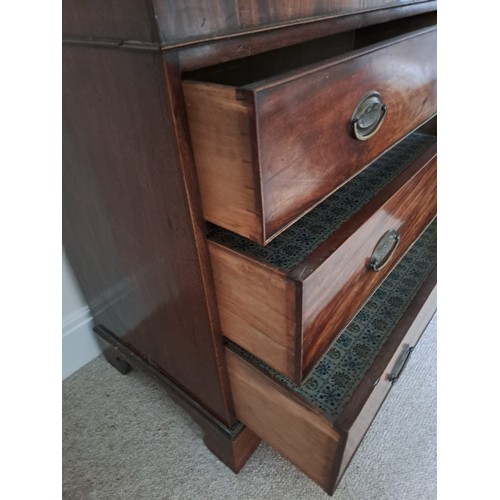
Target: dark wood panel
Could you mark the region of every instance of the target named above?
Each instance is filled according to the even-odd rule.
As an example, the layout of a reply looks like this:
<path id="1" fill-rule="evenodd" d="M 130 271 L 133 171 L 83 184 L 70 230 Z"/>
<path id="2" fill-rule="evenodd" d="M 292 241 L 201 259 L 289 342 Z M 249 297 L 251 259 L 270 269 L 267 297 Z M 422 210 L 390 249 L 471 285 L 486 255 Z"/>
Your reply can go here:
<path id="1" fill-rule="evenodd" d="M 384 33 L 384 25 L 377 24 L 404 18 L 410 20 L 410 16 L 417 28 L 422 27 L 422 23 L 436 24 L 436 1 L 429 1 L 396 8 L 365 12 L 346 16 L 327 19 L 301 25 L 290 25 L 278 30 L 271 30 L 234 37 L 225 37 L 202 44 L 196 44 L 179 49 L 179 61 L 182 71 L 190 71 L 205 67 L 252 56 L 265 52 L 292 46 L 320 38 L 356 29 L 362 26 L 368 26 L 375 25 L 374 30 L 380 28 Z"/>
<path id="2" fill-rule="evenodd" d="M 259 445 L 262 440 L 247 427 L 243 425 L 241 431 L 231 440 L 221 433 L 209 432 L 205 432 L 204 441 L 207 447 L 224 463 L 235 473 L 239 472 Z"/>
<path id="3" fill-rule="evenodd" d="M 303 281 L 302 323 L 303 341 L 303 376 L 308 373 L 334 339 L 348 323 L 388 273 L 435 217 L 437 209 L 437 169 L 436 156 L 429 158 L 424 157 L 411 166 L 394 182 L 378 195 L 336 232 L 333 239 L 326 242 L 294 271 L 293 275 Z M 369 268 L 370 256 L 382 236 L 389 230 L 398 231 L 400 242 L 387 266 L 377 272 Z M 435 154 L 435 146 L 427 153 Z M 312 274 L 307 275 L 313 267 L 317 268 Z"/>
<path id="4" fill-rule="evenodd" d="M 345 19 L 351 17 L 360 26 L 365 22 L 381 22 L 398 16 L 410 15 L 436 8 L 436 2 L 432 0 L 378 0 L 371 2 L 360 0 L 352 2 L 323 0 L 319 2 L 296 0 L 290 3 L 231 0 L 189 0 L 184 2 L 161 0 L 109 0 L 102 2 L 95 0 L 63 0 L 62 32 L 65 37 L 91 40 L 112 39 L 119 41 L 163 44 L 163 48 L 201 43 L 212 40 L 224 40 L 221 46 L 208 48 L 210 52 L 222 49 L 241 53 L 250 50 L 257 40 L 227 44 L 225 39 L 249 33 L 264 33 L 263 40 L 270 41 L 265 32 L 278 27 L 293 28 L 284 36 L 283 44 L 295 43 L 290 36 L 306 39 L 308 30 L 311 36 L 321 36 L 321 26 L 316 23 L 327 21 L 323 26 L 324 31 L 339 19 L 338 27 L 342 27 Z M 194 51 L 192 64 L 196 64 L 199 57 L 208 47 L 200 47 Z M 301 32 L 301 24 L 305 24 L 305 31 Z"/>
<path id="5" fill-rule="evenodd" d="M 436 30 L 433 26 L 354 51 L 354 32 L 321 39 L 302 46 L 296 57 L 290 52 L 279 51 L 189 74 L 183 84 L 190 125 L 194 154 L 198 171 L 205 219 L 263 245 L 268 243 L 307 211 L 311 209 L 406 135 L 436 114 Z M 354 137 L 351 122 L 354 110 L 365 95 L 372 91 L 380 92 L 382 102 L 389 107 L 379 132 L 364 142 Z M 318 54 L 325 54 L 327 58 L 317 62 Z"/>
<path id="6" fill-rule="evenodd" d="M 397 324 L 358 387 L 338 417 L 331 423 L 318 409 L 257 366 L 242 357 L 228 347 L 226 353 L 236 411 L 239 419 L 247 425 L 259 436 L 305 473 L 331 495 L 373 419 L 380 408 L 391 386 L 388 376 L 400 356 L 404 345 L 415 345 L 436 309 L 436 274 L 435 269 L 424 282 L 401 319 Z"/>
<path id="7" fill-rule="evenodd" d="M 238 421 L 233 427 L 227 427 L 214 417 L 205 408 L 201 406 L 162 373 L 149 365 L 146 361 L 130 350 L 118 339 L 103 327 L 99 325 L 95 327 L 95 332 L 99 335 L 98 339 L 104 342 L 104 354 L 107 360 L 124 375 L 132 368 L 139 369 L 156 378 L 162 385 L 171 398 L 188 413 L 201 428 L 204 434 L 204 441 L 207 447 L 223 462 L 235 472 L 239 472 L 260 442 L 260 438 Z"/>
<path id="8" fill-rule="evenodd" d="M 180 154 L 188 147 L 182 144 L 182 135 L 175 127 L 178 106 L 175 93 L 164 81 L 170 70 L 163 62 L 161 54 L 72 46 L 65 46 L 63 53 L 63 239 L 67 254 L 95 320 L 113 333 L 149 364 L 165 374 L 224 423 L 232 425 L 234 421 L 223 362 L 221 340 L 215 332 L 216 319 L 211 296 L 207 258 L 203 256 L 200 215 L 189 191 L 191 173 L 183 171 Z"/>
<path id="9" fill-rule="evenodd" d="M 62 0 L 62 28 L 63 36 L 68 37 L 102 38 L 148 42 L 159 42 L 156 23 L 150 0 Z"/>
<path id="10" fill-rule="evenodd" d="M 419 3 L 422 0 L 355 0 L 351 1 L 339 0 L 293 0 L 289 2 L 263 2 L 259 0 L 187 0 L 183 2 L 168 2 L 164 0 L 153 0 L 160 29 L 162 43 L 174 43 L 184 42 L 260 29 L 268 29 L 272 27 L 301 22 L 307 22 L 328 17 L 336 17 L 364 11 L 372 11 Z"/>
<path id="11" fill-rule="evenodd" d="M 250 86 L 254 92 L 258 127 L 266 240 L 349 179 L 367 164 L 404 136 L 436 113 L 436 31 L 430 30 L 361 55 L 355 52 L 336 62 L 315 67 L 306 72 L 302 70 Z M 388 111 L 380 130 L 370 140 L 360 141 L 354 138 L 351 129 L 352 113 L 363 96 L 370 91 L 379 91 Z"/>
<path id="12" fill-rule="evenodd" d="M 340 333 L 390 271 L 434 218 L 436 213 L 436 148 L 434 144 L 317 247 L 289 271 L 285 272 L 268 263 L 261 262 L 258 257 L 247 255 L 225 245 L 223 241 L 209 241 L 209 246 L 222 331 L 225 336 L 286 376 L 300 384 L 330 344 Z M 400 238 L 399 245 L 385 267 L 377 272 L 369 268 L 370 258 L 381 237 L 389 230 L 398 231 Z"/>

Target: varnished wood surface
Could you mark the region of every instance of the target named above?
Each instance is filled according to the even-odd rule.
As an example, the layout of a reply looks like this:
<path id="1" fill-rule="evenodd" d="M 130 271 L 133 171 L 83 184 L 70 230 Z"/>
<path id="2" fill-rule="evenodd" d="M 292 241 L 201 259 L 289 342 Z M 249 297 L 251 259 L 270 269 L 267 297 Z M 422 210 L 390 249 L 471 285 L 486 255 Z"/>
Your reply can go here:
<path id="1" fill-rule="evenodd" d="M 295 77 L 278 78 L 266 83 L 257 83 L 254 89 L 258 105 L 259 142 L 266 238 L 270 237 L 346 181 L 397 141 L 436 113 L 436 32 L 431 30 L 363 54 L 358 52 L 348 55 L 348 59 L 322 65 L 307 72 L 297 72 Z M 371 90 L 379 92 L 388 109 L 384 122 L 375 136 L 366 141 L 355 140 L 349 126 L 353 111 L 363 96 Z"/>
<path id="2" fill-rule="evenodd" d="M 330 17 L 344 16 L 353 13 L 379 10 L 418 3 L 422 0 L 354 0 L 350 1 L 338 0 L 292 0 L 288 2 L 261 2 L 257 0 L 187 0 L 183 2 L 168 2 L 164 0 L 152 0 L 158 20 L 161 41 L 170 43 L 195 41 L 199 39 L 223 36 L 240 32 L 251 31 Z"/>
<path id="3" fill-rule="evenodd" d="M 416 161 L 360 211 L 293 272 L 292 276 L 302 281 L 303 376 L 309 372 L 328 346 L 354 316 L 388 273 L 435 217 L 437 210 L 437 165 L 435 145 Z M 389 230 L 396 230 L 400 236 L 400 243 L 388 264 L 378 272 L 373 271 L 368 265 L 373 251 L 381 237 Z M 333 252 L 325 261 L 323 256 Z M 309 276 L 310 268 L 316 268 Z"/>
<path id="4" fill-rule="evenodd" d="M 375 197 L 288 274 L 218 243 L 209 241 L 222 333 L 281 373 L 300 384 L 327 349 L 398 261 L 434 218 L 436 213 L 436 145 L 426 151 Z M 392 229 L 397 230 L 401 238 L 399 245 L 387 266 L 378 272 L 371 270 L 368 265 L 373 250 L 384 233 Z"/>
<path id="5" fill-rule="evenodd" d="M 239 472 L 259 445 L 262 440 L 246 426 L 242 426 L 241 431 L 232 439 L 228 439 L 227 436 L 221 433 L 205 431 L 204 442 L 210 451 L 216 456 L 235 473 Z"/>
<path id="6" fill-rule="evenodd" d="M 301 334 L 297 332 L 297 315 L 301 312 L 300 301 L 296 300 L 299 288 L 293 280 L 287 279 L 286 275 L 280 271 L 234 251 L 218 243 L 209 241 L 209 250 L 211 259 L 222 334 L 258 357 L 284 375 L 297 381 L 297 364 L 300 364 L 301 342 L 297 346 L 297 335 L 301 339 Z"/>
<path id="7" fill-rule="evenodd" d="M 111 0 L 104 2 L 92 0 L 63 0 L 62 30 L 64 41 L 78 41 L 83 44 L 111 44 L 117 47 L 126 47 L 142 50 L 146 47 L 166 50 L 186 47 L 191 49 L 182 53 L 182 68 L 191 69 L 257 53 L 261 51 L 300 42 L 332 33 L 436 10 L 437 0 L 393 0 L 391 5 L 385 5 L 391 1 L 363 2 L 348 2 L 336 1 L 337 5 L 323 6 L 321 14 L 310 17 L 301 17 L 306 10 L 297 3 L 296 8 L 288 9 L 282 22 L 272 22 L 264 12 L 275 10 L 272 5 L 265 6 L 261 3 L 257 8 L 261 10 L 260 22 L 241 23 L 234 15 L 224 19 L 213 19 L 217 14 L 212 7 L 218 8 L 219 12 L 228 9 L 234 11 L 230 4 L 231 0 L 208 0 L 203 7 L 197 2 L 170 2 L 145 0 Z M 208 29 L 201 35 L 198 29 L 199 24 L 210 28 L 210 21 L 213 29 Z M 169 19 L 169 10 L 178 14 L 176 20 Z M 246 2 L 241 2 L 243 12 L 250 5 Z M 157 16 L 156 11 L 162 12 L 162 19 Z M 173 24 L 175 30 L 169 32 Z"/>
<path id="8" fill-rule="evenodd" d="M 204 442 L 211 452 L 216 456 L 232 470 L 238 473 L 261 441 L 252 431 L 239 422 L 232 427 L 226 427 L 208 411 L 191 398 L 189 394 L 185 393 L 165 375 L 128 348 L 117 338 L 99 324 L 95 329 L 99 340 L 104 341 L 105 357 L 113 366 L 122 372 L 123 365 L 144 371 L 150 376 L 154 376 L 162 385 L 171 398 L 188 413 L 201 428 L 204 434 Z"/>
<path id="9" fill-rule="evenodd" d="M 436 273 L 434 269 L 421 287 L 402 318 L 398 323 L 340 415 L 334 422 L 330 422 L 304 400 L 227 347 L 226 354 L 236 412 L 240 420 L 328 492 L 332 494 L 373 419 L 383 403 L 391 387 L 389 375 L 406 345 L 415 345 L 436 309 Z"/>
<path id="10" fill-rule="evenodd" d="M 412 18 L 419 20 L 415 24 L 422 23 L 422 17 L 426 17 L 428 24 L 436 24 L 436 1 L 429 1 L 410 4 L 396 8 L 371 11 L 317 21 L 313 23 L 299 24 L 292 24 L 277 30 L 268 30 L 250 34 L 241 34 L 236 37 L 223 37 L 213 40 L 208 43 L 190 45 L 178 49 L 179 63 L 183 71 L 191 71 L 205 67 L 256 55 L 261 53 L 286 47 L 293 46 L 319 38 L 356 29 L 362 26 L 366 27 L 404 18 L 404 24 L 410 24 Z"/>
<path id="11" fill-rule="evenodd" d="M 347 437 L 342 460 L 338 471 L 334 475 L 334 481 L 337 485 L 368 429 L 379 410 L 391 388 L 390 375 L 406 346 L 415 346 L 437 308 L 437 289 L 436 284 L 437 274 L 435 268 L 422 286 L 420 291 L 412 302 L 406 313 L 395 328 L 388 341 L 373 363 L 342 413 L 335 422 L 336 429 L 347 432 Z"/>
<path id="12" fill-rule="evenodd" d="M 226 347 L 226 355 L 236 413 L 239 420 L 321 486 L 326 489 L 330 481 L 331 471 L 339 441 L 339 435 L 324 418 L 298 400 L 294 399 L 288 390 L 262 373 Z"/>
<path id="13" fill-rule="evenodd" d="M 195 83 L 185 82 L 183 86 L 185 103 L 190 126 L 190 134 L 198 176 L 204 217 L 208 220 L 253 240 L 261 238 L 262 225 L 259 178 L 250 166 L 254 161 L 252 154 L 250 130 L 246 105 L 237 100 L 234 89 L 217 85 L 205 85 L 201 87 Z"/>
<path id="14" fill-rule="evenodd" d="M 138 41 L 147 43 L 160 42 L 153 10 L 150 0 L 62 0 L 62 32 L 64 37 L 74 37 L 99 40 L 108 39 Z"/>
<path id="15" fill-rule="evenodd" d="M 398 347 L 405 341 L 405 337 L 410 335 L 413 339 L 414 332 L 423 332 L 437 308 L 437 267 L 435 267 L 428 276 L 408 308 L 405 314 L 398 323 L 383 348 L 377 356 L 353 395 L 339 416 L 336 420 L 336 426 L 340 429 L 347 431 L 351 429 L 358 415 L 362 410 L 368 397 L 373 389 L 375 383 L 382 374 L 391 372 L 386 369 Z"/>
<path id="16" fill-rule="evenodd" d="M 216 332 L 207 294 L 213 293 L 207 287 L 207 267 L 203 262 L 197 234 L 201 229 L 192 213 L 193 207 L 180 161 L 179 132 L 174 129 L 175 103 L 163 77 L 169 72 L 160 54 L 71 46 L 63 48 L 63 240 L 66 251 L 96 324 L 102 324 L 151 365 L 162 372 L 224 423 L 232 425 L 234 421 L 224 365 L 220 358 L 222 343 Z"/>
<path id="17" fill-rule="evenodd" d="M 63 235 L 66 251 L 96 321 L 116 333 L 116 347 L 160 378 L 173 397 L 204 428 L 206 445 L 233 470 L 239 471 L 260 440 L 250 429 L 236 423 L 222 351 L 209 262 L 180 83 L 180 71 L 218 63 L 371 24 L 435 9 L 436 1 L 395 0 L 314 2 L 299 0 L 286 9 L 283 4 L 217 0 L 173 2 L 162 0 L 131 0 L 99 2 L 92 0 L 63 0 L 63 32 L 68 43 L 82 44 L 64 48 L 64 79 L 63 102 L 64 116 Z M 333 442 L 331 431 L 312 416 L 313 428 L 320 431 L 319 445 L 322 455 L 305 459 L 296 445 L 293 456 L 329 490 L 327 468 L 337 468 L 340 455 L 325 446 L 324 437 Z M 301 302 L 300 291 L 286 286 L 287 321 L 294 322 L 290 304 Z M 284 403 L 273 412 L 274 426 L 287 425 L 286 404 L 280 395 L 276 399 Z M 302 426 L 315 412 L 308 407 L 306 413 L 294 407 Z M 265 411 L 252 417 L 258 424 L 269 413 Z M 296 436 L 290 434 L 279 440 L 285 445 Z M 249 106 L 250 121 L 255 120 L 255 106 Z M 338 453 L 344 446 L 342 439 L 335 445 Z M 255 143 L 257 139 L 255 128 L 249 133 Z M 253 172 L 254 187 L 261 182 Z M 291 359 L 287 344 L 285 358 Z"/>
<path id="18" fill-rule="evenodd" d="M 262 71 L 263 65 L 232 65 L 206 77 L 225 84 L 200 81 L 184 81 L 195 158 L 200 176 L 202 197 L 208 210 L 204 215 L 210 221 L 262 244 L 268 242 L 291 223 L 338 188 L 396 142 L 434 115 L 436 111 L 436 76 L 435 53 L 436 33 L 434 27 L 424 29 L 355 51 L 345 48 L 347 52 L 318 63 L 245 85 L 232 94 L 228 86 L 233 78 L 235 83 L 242 84 L 246 78 Z M 367 141 L 354 139 L 350 123 L 353 111 L 366 92 L 379 91 L 383 101 L 388 107 L 387 116 L 378 133 Z M 244 100 L 246 100 L 248 127 L 242 125 Z M 238 121 L 233 118 L 236 107 L 240 110 Z M 342 36 L 341 43 L 349 45 L 349 40 Z M 266 65 L 275 69 L 266 55 Z M 213 103 L 209 103 L 211 93 L 216 96 Z M 226 196 L 227 186 L 234 194 Z M 192 131 L 203 134 L 198 139 Z M 332 53 L 331 43 L 325 49 Z M 234 122 L 237 126 L 225 127 Z M 234 170 L 228 168 L 233 163 Z"/>
<path id="19" fill-rule="evenodd" d="M 283 273 L 230 250 L 209 240 L 209 247 L 220 318 L 221 330 L 225 336 L 255 355 L 282 373 L 292 376 L 295 370 L 295 283 L 286 279 Z"/>

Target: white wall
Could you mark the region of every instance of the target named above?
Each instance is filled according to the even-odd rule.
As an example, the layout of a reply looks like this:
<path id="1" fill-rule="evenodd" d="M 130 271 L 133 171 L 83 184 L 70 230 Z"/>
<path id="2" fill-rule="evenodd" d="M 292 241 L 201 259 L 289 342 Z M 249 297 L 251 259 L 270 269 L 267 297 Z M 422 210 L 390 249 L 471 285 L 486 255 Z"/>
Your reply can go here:
<path id="1" fill-rule="evenodd" d="M 101 349 L 92 331 L 92 321 L 87 304 L 86 304 L 65 254 L 63 248 L 62 275 L 62 354 L 62 374 L 63 380 L 75 372 L 93 359 L 101 353 Z"/>

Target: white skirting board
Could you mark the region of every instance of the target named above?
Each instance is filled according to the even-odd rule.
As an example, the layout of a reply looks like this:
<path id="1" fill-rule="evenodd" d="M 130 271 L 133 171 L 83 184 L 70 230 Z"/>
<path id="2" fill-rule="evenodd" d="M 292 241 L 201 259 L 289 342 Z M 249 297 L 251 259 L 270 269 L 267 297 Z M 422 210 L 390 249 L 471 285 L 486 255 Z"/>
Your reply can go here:
<path id="1" fill-rule="evenodd" d="M 88 307 L 86 306 L 77 310 L 64 319 L 62 327 L 63 331 L 62 344 L 62 378 L 65 379 L 99 355 L 101 354 L 102 350 L 92 330 L 92 319 Z"/>

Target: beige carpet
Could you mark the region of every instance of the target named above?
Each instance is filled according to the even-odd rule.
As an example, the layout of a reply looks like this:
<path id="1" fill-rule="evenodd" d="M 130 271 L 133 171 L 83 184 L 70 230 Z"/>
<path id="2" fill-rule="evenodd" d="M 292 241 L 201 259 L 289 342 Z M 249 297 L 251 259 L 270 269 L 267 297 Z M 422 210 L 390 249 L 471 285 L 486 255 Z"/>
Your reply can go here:
<path id="1" fill-rule="evenodd" d="M 153 379 L 135 370 L 123 377 L 100 356 L 63 383 L 63 498 L 68 500 L 89 499 L 102 500 L 217 499 L 304 499 L 308 500 L 330 498 L 321 489 L 265 444 L 261 444 L 240 473 L 235 475 L 204 447 L 201 432 L 184 411 L 175 405 Z M 401 380 L 396 383 L 333 496 L 334 500 L 428 500 L 436 498 L 436 321 L 435 317 L 428 327 L 416 349 Z"/>

